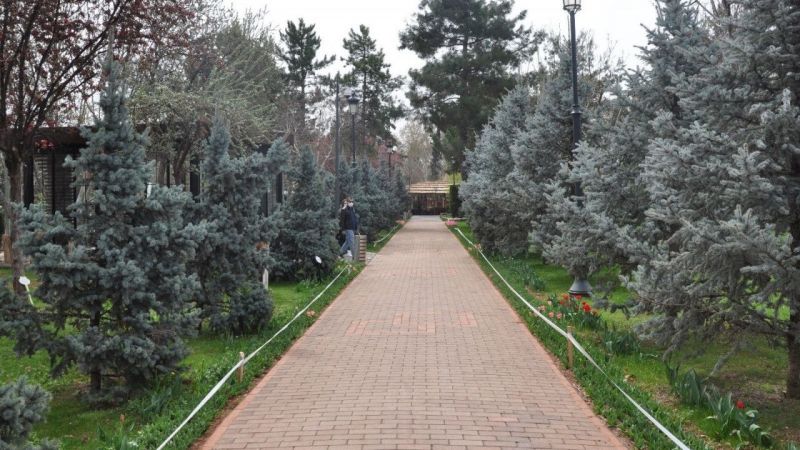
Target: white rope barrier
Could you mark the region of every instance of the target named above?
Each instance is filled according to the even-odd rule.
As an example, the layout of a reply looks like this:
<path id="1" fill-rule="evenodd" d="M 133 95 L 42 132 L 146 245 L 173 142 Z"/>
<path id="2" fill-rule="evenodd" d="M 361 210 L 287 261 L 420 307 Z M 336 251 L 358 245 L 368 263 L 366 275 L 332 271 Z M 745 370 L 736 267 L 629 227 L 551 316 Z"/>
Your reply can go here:
<path id="1" fill-rule="evenodd" d="M 373 241 L 373 245 L 380 243 L 392 236 L 395 231 L 401 226 L 398 224 L 392 229 L 391 229 L 389 233 L 388 233 L 382 238 L 374 242 Z"/>
<path id="2" fill-rule="evenodd" d="M 463 239 L 479 252 L 482 257 L 495 273 L 514 294 L 520 300 L 534 313 L 548 325 L 572 343 L 575 348 L 597 369 L 601 372 L 612 385 L 639 411 L 664 434 L 681 450 L 692 450 L 662 424 L 637 402 L 614 381 L 591 356 L 588 352 L 571 334 L 566 332 L 548 318 L 530 303 L 511 286 L 510 284 L 499 272 L 480 249 L 478 249 L 472 241 L 464 235 L 460 229 L 456 229 Z"/>
<path id="3" fill-rule="evenodd" d="M 178 433 L 224 385 L 237 370 L 242 367 L 286 329 L 317 301 L 345 272 L 350 270 L 350 267 L 344 269 L 312 300 L 302 309 L 288 322 L 263 344 L 244 358 L 237 362 L 208 393 L 183 421 L 162 443 L 156 450 L 162 450 Z"/>

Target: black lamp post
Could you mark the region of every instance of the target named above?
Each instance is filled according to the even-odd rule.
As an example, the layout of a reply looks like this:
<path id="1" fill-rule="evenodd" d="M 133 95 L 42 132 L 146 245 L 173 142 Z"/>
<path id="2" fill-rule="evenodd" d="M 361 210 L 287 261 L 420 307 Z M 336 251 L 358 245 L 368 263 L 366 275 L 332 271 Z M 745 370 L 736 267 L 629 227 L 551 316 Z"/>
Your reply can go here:
<path id="1" fill-rule="evenodd" d="M 356 139 L 355 124 L 356 114 L 358 110 L 358 104 L 360 100 L 355 89 L 349 89 L 346 95 L 352 120 L 352 133 L 351 137 L 352 145 L 352 157 L 351 162 L 354 167 L 356 163 Z"/>
<path id="2" fill-rule="evenodd" d="M 340 154 L 341 149 L 340 146 L 340 106 L 341 102 L 340 91 L 340 76 L 338 71 L 335 78 L 335 93 L 336 97 L 335 104 L 335 197 L 333 205 L 334 209 L 334 215 L 338 212 L 338 208 L 342 200 L 341 195 L 341 187 L 339 174 Z"/>
<path id="3" fill-rule="evenodd" d="M 563 0 L 563 9 L 569 13 L 570 17 L 571 61 L 572 80 L 573 102 L 571 114 L 573 119 L 573 148 L 577 147 L 582 139 L 581 120 L 581 113 L 578 94 L 577 65 L 577 55 L 576 34 L 575 15 L 581 8 L 581 0 Z M 587 296 L 591 296 L 591 287 L 588 281 L 585 279 L 583 274 L 578 274 L 569 290 L 570 294 Z M 583 199 L 583 194 L 580 182 L 576 182 L 573 188 L 575 197 L 579 205 L 582 205 Z"/>

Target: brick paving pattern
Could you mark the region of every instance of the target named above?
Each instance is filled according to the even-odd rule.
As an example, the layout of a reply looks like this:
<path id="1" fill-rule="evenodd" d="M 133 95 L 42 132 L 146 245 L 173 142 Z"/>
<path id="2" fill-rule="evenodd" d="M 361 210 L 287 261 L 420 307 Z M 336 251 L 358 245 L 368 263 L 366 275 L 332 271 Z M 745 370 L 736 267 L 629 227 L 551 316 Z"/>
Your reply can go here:
<path id="1" fill-rule="evenodd" d="M 461 449 L 472 448 L 601 449 L 627 448 L 584 402 L 477 265 L 439 219 L 414 217 L 391 241 L 217 429 L 201 448 L 230 449 L 304 448 L 313 449 Z"/>

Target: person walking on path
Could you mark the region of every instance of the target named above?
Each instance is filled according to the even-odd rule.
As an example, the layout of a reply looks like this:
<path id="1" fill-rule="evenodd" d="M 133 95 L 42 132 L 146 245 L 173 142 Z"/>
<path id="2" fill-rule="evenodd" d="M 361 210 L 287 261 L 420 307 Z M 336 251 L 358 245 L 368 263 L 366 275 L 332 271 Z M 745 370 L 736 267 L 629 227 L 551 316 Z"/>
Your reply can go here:
<path id="1" fill-rule="evenodd" d="M 346 254 L 351 259 L 354 243 L 354 238 L 355 232 L 358 228 L 358 217 L 355 211 L 353 199 L 351 197 L 347 197 L 340 212 L 340 228 L 344 231 L 345 237 L 345 241 L 340 250 L 340 257 Z"/>

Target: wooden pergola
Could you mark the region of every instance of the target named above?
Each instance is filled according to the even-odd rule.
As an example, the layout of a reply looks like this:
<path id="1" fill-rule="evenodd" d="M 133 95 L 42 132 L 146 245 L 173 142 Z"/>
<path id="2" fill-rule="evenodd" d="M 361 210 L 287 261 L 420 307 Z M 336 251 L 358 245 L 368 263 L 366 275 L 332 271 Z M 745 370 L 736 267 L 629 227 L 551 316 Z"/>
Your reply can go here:
<path id="1" fill-rule="evenodd" d="M 449 190 L 451 183 L 443 181 L 425 182 L 415 183 L 410 186 L 409 193 L 412 199 L 412 213 L 419 215 L 437 215 L 447 211 L 449 202 L 448 201 Z"/>

